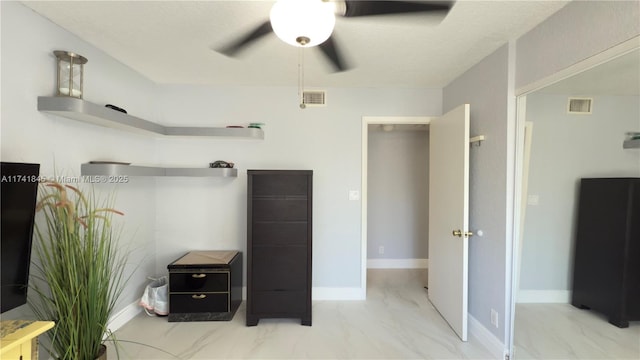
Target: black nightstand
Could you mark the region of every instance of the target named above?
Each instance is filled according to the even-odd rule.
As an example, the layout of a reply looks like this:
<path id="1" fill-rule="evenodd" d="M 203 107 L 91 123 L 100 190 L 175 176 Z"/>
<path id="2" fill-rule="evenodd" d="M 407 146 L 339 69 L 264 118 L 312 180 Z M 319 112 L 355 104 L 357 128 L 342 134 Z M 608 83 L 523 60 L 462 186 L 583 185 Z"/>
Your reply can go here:
<path id="1" fill-rule="evenodd" d="M 169 273 L 169 322 L 188 321 L 209 321 L 220 320 L 227 321 L 232 319 L 242 301 L 242 253 L 238 251 L 192 251 L 179 258 L 167 266 Z"/>

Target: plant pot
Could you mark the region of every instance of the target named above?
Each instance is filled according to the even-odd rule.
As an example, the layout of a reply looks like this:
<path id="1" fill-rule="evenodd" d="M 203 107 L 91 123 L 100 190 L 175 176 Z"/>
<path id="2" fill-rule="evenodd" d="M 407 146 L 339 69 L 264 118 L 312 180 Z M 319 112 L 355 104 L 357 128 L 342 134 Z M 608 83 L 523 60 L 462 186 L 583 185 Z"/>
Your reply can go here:
<path id="1" fill-rule="evenodd" d="M 106 345 L 102 344 L 104 345 L 100 345 L 100 349 L 97 356 L 96 356 L 95 360 L 107 360 L 107 349 Z"/>

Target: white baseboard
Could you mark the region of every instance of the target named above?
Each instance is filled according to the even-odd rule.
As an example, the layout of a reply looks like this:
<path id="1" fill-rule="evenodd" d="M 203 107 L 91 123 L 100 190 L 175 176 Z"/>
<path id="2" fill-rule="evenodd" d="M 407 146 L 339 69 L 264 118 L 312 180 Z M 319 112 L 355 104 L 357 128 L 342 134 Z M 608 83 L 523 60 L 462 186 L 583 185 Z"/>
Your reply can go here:
<path id="1" fill-rule="evenodd" d="M 516 303 L 569 303 L 571 298 L 571 290 L 518 290 Z"/>
<path id="2" fill-rule="evenodd" d="M 107 329 L 112 332 L 116 331 L 125 324 L 139 314 L 142 310 L 142 308 L 139 304 L 139 300 L 136 301 L 126 306 L 118 312 L 113 315 L 109 320 L 107 325 Z"/>
<path id="3" fill-rule="evenodd" d="M 505 346 L 500 339 L 499 339 L 476 319 L 469 314 L 468 317 L 468 325 L 469 335 L 474 337 L 492 354 L 492 358 L 498 360 L 504 359 L 504 355 L 507 350 Z"/>
<path id="4" fill-rule="evenodd" d="M 428 259 L 367 259 L 367 268 L 372 269 L 424 269 L 428 268 Z"/>

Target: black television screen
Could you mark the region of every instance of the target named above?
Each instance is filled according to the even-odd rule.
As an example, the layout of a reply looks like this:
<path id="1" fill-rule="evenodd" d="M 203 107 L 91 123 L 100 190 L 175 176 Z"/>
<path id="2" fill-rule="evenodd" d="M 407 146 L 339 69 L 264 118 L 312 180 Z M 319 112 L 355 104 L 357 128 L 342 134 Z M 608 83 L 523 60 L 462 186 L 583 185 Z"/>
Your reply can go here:
<path id="1" fill-rule="evenodd" d="M 36 205 L 39 171 L 39 164 L 1 162 L 0 203 L 1 235 L 0 240 L 1 244 L 0 263 L 1 278 L 0 301 L 0 312 L 5 312 L 26 303 L 27 295 L 31 248 Z"/>

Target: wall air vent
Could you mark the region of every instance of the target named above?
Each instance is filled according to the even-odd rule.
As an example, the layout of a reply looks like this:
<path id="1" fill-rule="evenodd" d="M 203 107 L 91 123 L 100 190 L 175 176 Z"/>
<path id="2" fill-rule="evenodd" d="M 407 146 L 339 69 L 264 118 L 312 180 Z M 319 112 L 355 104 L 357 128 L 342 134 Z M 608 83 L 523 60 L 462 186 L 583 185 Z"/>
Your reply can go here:
<path id="1" fill-rule="evenodd" d="M 592 106 L 593 98 L 569 98 L 568 103 L 568 114 L 592 114 Z"/>
<path id="2" fill-rule="evenodd" d="M 306 106 L 315 107 L 326 106 L 326 91 L 320 91 L 316 90 L 312 91 L 306 90 L 303 92 L 302 103 Z"/>

